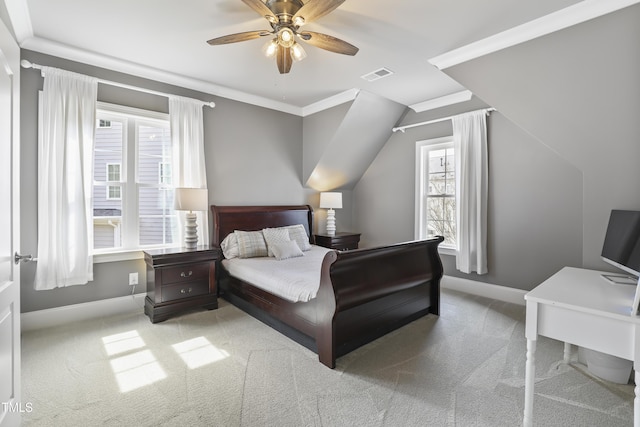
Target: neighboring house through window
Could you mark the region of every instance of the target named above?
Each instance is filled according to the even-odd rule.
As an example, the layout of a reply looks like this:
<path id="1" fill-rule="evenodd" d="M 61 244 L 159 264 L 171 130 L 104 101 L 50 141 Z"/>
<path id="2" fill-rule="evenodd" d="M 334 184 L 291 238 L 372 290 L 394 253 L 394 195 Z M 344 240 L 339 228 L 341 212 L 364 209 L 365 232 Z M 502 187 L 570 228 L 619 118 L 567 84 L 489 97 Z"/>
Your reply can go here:
<path id="1" fill-rule="evenodd" d="M 171 159 L 172 151 L 168 115 L 159 113 L 102 103 L 98 103 L 94 159 L 94 248 L 97 253 L 138 249 L 142 247 L 165 246 L 172 244 L 177 222 L 173 204 L 173 189 L 171 185 Z"/>
<path id="2" fill-rule="evenodd" d="M 416 142 L 416 211 L 415 236 L 418 240 L 439 235 L 443 236 L 446 240 L 439 246 L 445 251 L 452 251 L 456 249 L 456 203 L 455 160 L 453 137 L 446 137 Z"/>

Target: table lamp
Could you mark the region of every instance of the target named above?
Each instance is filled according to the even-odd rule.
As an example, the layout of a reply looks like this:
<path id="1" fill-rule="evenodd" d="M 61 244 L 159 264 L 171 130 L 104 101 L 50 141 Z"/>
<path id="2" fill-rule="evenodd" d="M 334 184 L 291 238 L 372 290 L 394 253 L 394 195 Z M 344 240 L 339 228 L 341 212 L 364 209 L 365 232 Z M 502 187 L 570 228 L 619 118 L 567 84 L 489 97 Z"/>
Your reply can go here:
<path id="1" fill-rule="evenodd" d="M 208 202 L 208 190 L 205 188 L 176 188 L 174 196 L 174 209 L 180 211 L 187 211 L 185 218 L 186 218 L 184 236 L 184 247 L 188 249 L 196 249 L 198 240 L 197 232 L 196 213 L 193 211 L 206 211 Z"/>
<path id="2" fill-rule="evenodd" d="M 335 217 L 335 213 L 334 209 L 342 208 L 342 194 L 339 192 L 320 192 L 320 208 L 328 209 L 327 213 L 326 234 L 330 236 L 335 236 L 336 228 Z"/>

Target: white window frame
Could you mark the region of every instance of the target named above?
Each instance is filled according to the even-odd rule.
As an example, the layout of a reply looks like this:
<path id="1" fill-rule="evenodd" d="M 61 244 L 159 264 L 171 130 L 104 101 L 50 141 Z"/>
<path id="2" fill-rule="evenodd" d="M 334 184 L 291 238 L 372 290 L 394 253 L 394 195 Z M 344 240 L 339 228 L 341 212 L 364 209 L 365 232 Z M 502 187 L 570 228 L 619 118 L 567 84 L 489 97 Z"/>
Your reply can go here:
<path id="1" fill-rule="evenodd" d="M 97 114 L 99 118 L 106 121 L 116 120 L 123 122 L 123 147 L 120 184 L 122 200 L 121 240 L 119 247 L 97 249 L 93 249 L 94 263 L 120 261 L 130 259 L 137 259 L 143 256 L 142 250 L 147 249 L 160 248 L 176 246 L 177 243 L 158 245 L 140 245 L 139 238 L 139 228 L 138 189 L 147 185 L 138 183 L 137 172 L 138 149 L 137 144 L 137 127 L 141 125 L 148 125 L 169 128 L 170 123 L 168 114 L 101 102 L 97 102 Z M 108 185 L 108 183 L 94 182 L 95 185 Z"/>
<path id="2" fill-rule="evenodd" d="M 417 239 L 426 238 L 425 230 L 427 229 L 426 200 L 425 194 L 428 192 L 429 174 L 429 152 L 446 148 L 453 148 L 454 144 L 454 140 L 453 136 L 449 136 L 432 139 L 417 141 L 416 147 L 415 184 L 415 220 L 414 237 Z M 441 254 L 456 255 L 457 249 L 456 245 L 447 244 L 443 243 L 438 246 Z"/>

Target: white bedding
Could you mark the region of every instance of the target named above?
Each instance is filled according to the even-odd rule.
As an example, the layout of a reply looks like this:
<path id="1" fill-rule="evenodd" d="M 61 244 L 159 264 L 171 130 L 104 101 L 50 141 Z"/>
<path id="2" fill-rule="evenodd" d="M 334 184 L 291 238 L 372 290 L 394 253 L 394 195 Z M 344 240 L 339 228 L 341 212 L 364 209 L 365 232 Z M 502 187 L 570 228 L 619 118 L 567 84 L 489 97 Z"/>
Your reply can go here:
<path id="1" fill-rule="evenodd" d="M 261 257 L 241 259 L 237 258 L 223 260 L 222 264 L 232 276 L 242 280 L 291 302 L 305 302 L 315 298 L 319 287 L 322 262 L 325 255 L 330 249 L 313 245 L 309 251 L 304 252 L 304 256 L 282 260 L 277 260 L 273 257 Z"/>

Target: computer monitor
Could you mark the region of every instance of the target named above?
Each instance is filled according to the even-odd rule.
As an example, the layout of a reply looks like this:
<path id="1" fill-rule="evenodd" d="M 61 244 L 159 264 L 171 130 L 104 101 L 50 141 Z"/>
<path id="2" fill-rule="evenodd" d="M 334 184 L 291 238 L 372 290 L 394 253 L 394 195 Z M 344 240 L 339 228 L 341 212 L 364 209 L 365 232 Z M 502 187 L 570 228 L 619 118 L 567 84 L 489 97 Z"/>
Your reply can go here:
<path id="1" fill-rule="evenodd" d="M 628 273 L 634 276 L 636 283 L 640 274 L 640 211 L 618 210 L 612 210 L 607 229 L 601 255 L 603 260 Z"/>

